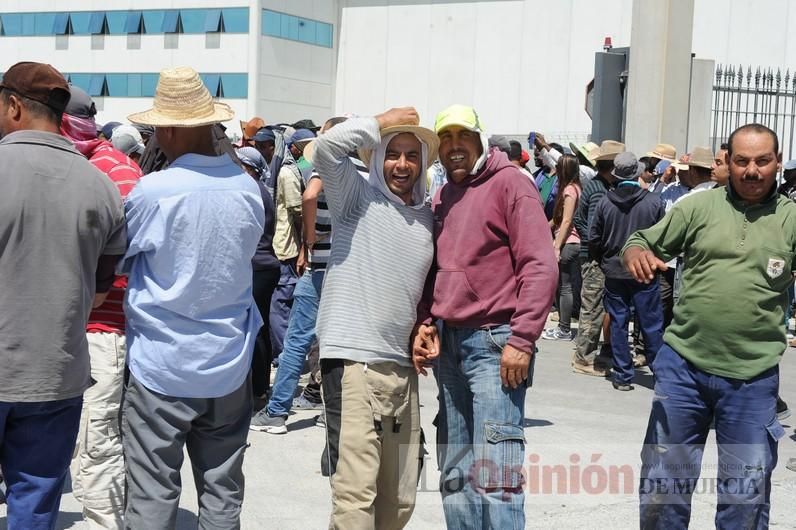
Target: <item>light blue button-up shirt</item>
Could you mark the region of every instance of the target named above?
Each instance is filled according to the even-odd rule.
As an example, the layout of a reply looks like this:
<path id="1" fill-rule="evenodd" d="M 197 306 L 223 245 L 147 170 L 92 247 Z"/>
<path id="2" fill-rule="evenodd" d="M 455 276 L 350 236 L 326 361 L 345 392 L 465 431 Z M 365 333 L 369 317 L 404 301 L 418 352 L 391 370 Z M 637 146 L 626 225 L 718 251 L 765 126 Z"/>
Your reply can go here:
<path id="1" fill-rule="evenodd" d="M 142 177 L 125 202 L 128 231 L 128 249 L 118 269 L 129 276 L 126 300 L 128 364 L 132 374 L 150 390 L 173 397 L 210 398 L 227 395 L 242 386 L 249 371 L 255 338 L 263 322 L 253 299 L 251 261 L 264 228 L 264 209 L 257 184 L 225 155 L 217 157 L 187 154 L 174 161 L 168 169 Z"/>

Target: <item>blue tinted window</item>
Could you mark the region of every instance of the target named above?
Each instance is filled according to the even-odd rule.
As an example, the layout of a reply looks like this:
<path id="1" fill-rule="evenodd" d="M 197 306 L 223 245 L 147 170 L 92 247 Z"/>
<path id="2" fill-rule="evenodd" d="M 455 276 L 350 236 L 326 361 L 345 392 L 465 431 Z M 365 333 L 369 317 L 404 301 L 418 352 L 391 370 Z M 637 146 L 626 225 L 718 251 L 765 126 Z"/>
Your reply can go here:
<path id="1" fill-rule="evenodd" d="M 180 17 L 182 24 L 182 29 L 184 33 L 203 33 L 205 30 L 205 21 L 207 10 L 199 9 L 188 9 L 186 10 L 180 10 Z"/>
<path id="2" fill-rule="evenodd" d="M 199 74 L 208 89 L 212 97 L 218 97 L 219 93 L 220 75 L 218 74 Z"/>
<path id="3" fill-rule="evenodd" d="M 108 96 L 113 97 L 123 97 L 129 95 L 128 84 L 128 74 L 106 74 L 105 79 L 107 86 Z"/>
<path id="4" fill-rule="evenodd" d="M 333 47 L 333 39 L 332 34 L 333 26 L 330 24 L 318 22 L 316 28 L 316 44 L 320 46 L 331 48 Z"/>
<path id="5" fill-rule="evenodd" d="M 276 37 L 281 37 L 281 20 L 282 14 L 268 10 L 264 10 L 262 16 L 262 31 L 264 35 Z"/>
<path id="6" fill-rule="evenodd" d="M 249 29 L 249 8 L 228 8 L 222 10 L 223 19 L 225 32 L 232 33 L 248 33 Z"/>
<path id="7" fill-rule="evenodd" d="M 282 28 L 281 26 L 282 37 L 292 40 L 299 40 L 299 18 L 292 16 L 283 14 L 282 19 Z"/>
<path id="8" fill-rule="evenodd" d="M 69 81 L 73 84 L 79 87 L 85 91 L 88 91 L 91 80 L 91 74 L 69 74 Z"/>
<path id="9" fill-rule="evenodd" d="M 298 40 L 305 43 L 314 44 L 316 43 L 316 21 L 300 18 L 298 21 Z"/>
<path id="10" fill-rule="evenodd" d="M 179 11 L 166 11 L 164 15 L 163 22 L 161 27 L 161 31 L 165 33 L 174 33 L 178 31 L 180 15 Z"/>
<path id="11" fill-rule="evenodd" d="M 131 12 L 126 15 L 125 28 L 124 26 L 125 33 L 137 33 L 141 32 L 142 28 L 142 12 Z"/>
<path id="12" fill-rule="evenodd" d="M 221 85 L 223 92 L 223 97 L 228 98 L 247 98 L 248 94 L 248 75 L 244 73 L 234 73 L 230 74 L 221 74 Z"/>
<path id="13" fill-rule="evenodd" d="M 22 34 L 22 15 L 16 14 L 4 14 L 1 15 L 3 34 L 9 36 L 18 36 Z"/>
<path id="14" fill-rule="evenodd" d="M 100 96 L 105 95 L 104 86 L 105 88 L 105 76 L 102 74 L 91 74 L 88 91 L 87 91 L 90 96 Z"/>
<path id="15" fill-rule="evenodd" d="M 53 35 L 53 28 L 56 16 L 56 13 L 38 13 L 34 15 L 34 31 L 35 35 Z"/>
<path id="16" fill-rule="evenodd" d="M 142 97 L 142 74 L 127 74 L 127 95 L 130 97 Z M 110 83 L 109 88 L 110 90 Z"/>
<path id="17" fill-rule="evenodd" d="M 103 34 L 106 26 L 106 20 L 104 12 L 95 12 L 91 14 L 89 26 L 89 32 L 92 34 Z"/>
<path id="18" fill-rule="evenodd" d="M 70 14 L 70 19 L 74 35 L 85 35 L 90 34 L 89 29 L 92 14 L 89 12 L 75 12 Z"/>
<path id="19" fill-rule="evenodd" d="M 333 26 L 327 23 L 277 12 L 265 9 L 262 13 L 262 35 L 276 37 L 332 48 L 332 36 Z"/>
<path id="20" fill-rule="evenodd" d="M 221 31 L 221 27 L 222 13 L 220 9 L 213 9 L 207 11 L 205 15 L 204 30 L 206 32 L 217 32 Z"/>
<path id="21" fill-rule="evenodd" d="M 106 14 L 107 25 L 109 34 L 123 34 L 127 33 L 126 28 L 126 24 L 128 16 L 128 11 L 108 11 Z"/>
<path id="22" fill-rule="evenodd" d="M 163 33 L 163 23 L 166 12 L 161 10 L 143 11 L 144 32 L 152 34 L 157 33 Z"/>
<path id="23" fill-rule="evenodd" d="M 68 33 L 69 18 L 69 13 L 56 13 L 53 25 L 53 33 L 57 35 L 62 35 Z"/>
<path id="24" fill-rule="evenodd" d="M 31 36 L 35 35 L 35 14 L 21 14 L 22 24 L 22 35 L 27 36 Z"/>
<path id="25" fill-rule="evenodd" d="M 141 74 L 141 96 L 146 97 L 154 97 L 159 77 L 159 74 Z"/>

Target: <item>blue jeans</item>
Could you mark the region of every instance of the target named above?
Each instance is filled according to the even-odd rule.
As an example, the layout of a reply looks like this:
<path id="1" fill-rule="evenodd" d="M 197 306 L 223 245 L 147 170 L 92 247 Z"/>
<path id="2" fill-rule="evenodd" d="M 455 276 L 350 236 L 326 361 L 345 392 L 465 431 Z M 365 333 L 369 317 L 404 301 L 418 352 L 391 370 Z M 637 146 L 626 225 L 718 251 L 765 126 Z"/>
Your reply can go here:
<path id="1" fill-rule="evenodd" d="M 288 416 L 304 363 L 305 358 L 316 338 L 315 327 L 325 270 L 320 270 L 312 272 L 308 271 L 297 281 L 293 294 L 294 301 L 291 311 L 283 348 L 270 400 L 267 406 L 268 414 L 272 416 Z"/>
<path id="2" fill-rule="evenodd" d="M 297 257 L 284 261 L 280 261 L 280 277 L 277 286 L 272 295 L 269 315 L 270 335 L 272 347 L 272 355 L 274 359 L 278 358 L 283 350 L 285 337 L 293 301 L 293 292 L 298 279 L 296 267 Z"/>
<path id="3" fill-rule="evenodd" d="M 486 329 L 457 328 L 445 323 L 441 335 L 442 350 L 435 371 L 439 387 L 438 460 L 441 472 L 440 487 L 447 528 L 476 529 L 489 528 L 499 530 L 522 529 L 525 524 L 523 505 L 524 500 L 522 468 L 525 442 L 523 433 L 525 386 L 512 389 L 502 386 L 500 375 L 501 353 L 510 336 L 509 325 Z"/>
<path id="4" fill-rule="evenodd" d="M 82 396 L 63 400 L 44 402 L 0 402 L 0 463 L 7 486 L 7 527 L 29 530 L 50 530 L 55 527 L 62 491 L 75 445 L 82 408 Z"/>
<path id="5" fill-rule="evenodd" d="M 613 362 L 614 382 L 621 384 L 631 384 L 634 374 L 633 362 L 628 341 L 628 328 L 631 317 L 631 306 L 635 307 L 644 340 L 645 350 L 651 357 L 646 360 L 651 366 L 655 355 L 663 344 L 663 317 L 659 284 L 657 279 L 647 285 L 631 279 L 622 279 L 606 278 L 604 294 L 604 306 L 611 318 L 610 323 L 611 342 Z"/>
<path id="6" fill-rule="evenodd" d="M 640 525 L 642 529 L 687 528 L 689 523 L 693 490 L 697 487 L 704 488 L 705 482 L 699 482 L 699 469 L 706 440 L 713 419 L 718 449 L 718 467 L 716 488 L 718 499 L 715 526 L 722 529 L 768 529 L 770 502 L 771 475 L 777 461 L 777 440 L 786 433 L 775 417 L 776 400 L 779 384 L 779 367 L 775 366 L 753 378 L 745 381 L 717 376 L 700 370 L 664 343 L 654 362 L 655 387 L 648 427 L 642 452 L 642 466 L 640 486 Z"/>

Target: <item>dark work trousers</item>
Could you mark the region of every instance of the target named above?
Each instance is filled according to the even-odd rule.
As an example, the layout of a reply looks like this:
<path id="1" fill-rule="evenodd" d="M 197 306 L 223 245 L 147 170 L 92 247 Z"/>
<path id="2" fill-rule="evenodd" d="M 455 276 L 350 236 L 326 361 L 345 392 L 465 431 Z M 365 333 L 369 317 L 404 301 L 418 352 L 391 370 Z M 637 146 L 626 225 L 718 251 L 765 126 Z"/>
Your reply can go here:
<path id="1" fill-rule="evenodd" d="M 610 316 L 611 344 L 613 357 L 614 381 L 619 384 L 631 384 L 634 373 L 633 363 L 628 341 L 628 328 L 631 317 L 631 306 L 634 306 L 636 311 L 651 364 L 655 355 L 662 345 L 662 319 L 659 289 L 657 279 L 649 284 L 640 283 L 632 279 L 605 278 L 604 306 Z"/>
<path id="2" fill-rule="evenodd" d="M 659 275 L 660 281 L 660 293 L 663 310 L 663 328 L 664 332 L 671 322 L 673 317 L 675 269 L 674 267 L 670 267 Z"/>
<path id="3" fill-rule="evenodd" d="M 270 385 L 270 375 L 272 355 L 272 347 L 270 337 L 269 315 L 272 296 L 278 284 L 280 277 L 280 268 L 254 270 L 253 289 L 253 296 L 264 323 L 257 336 L 252 359 L 252 391 L 255 398 L 260 397 L 266 394 Z"/>
<path id="4" fill-rule="evenodd" d="M 299 277 L 296 266 L 297 258 L 293 258 L 285 261 L 280 261 L 280 269 L 281 273 L 279 279 L 278 284 L 272 296 L 269 316 L 270 322 L 270 337 L 272 348 L 273 358 L 276 359 L 281 354 L 288 325 L 289 318 L 293 303 L 293 292 Z"/>
<path id="5" fill-rule="evenodd" d="M 779 366 L 774 366 L 748 380 L 727 378 L 702 371 L 664 343 L 653 362 L 655 385 L 650 416 L 642 453 L 640 486 L 640 529 L 680 529 L 689 527 L 692 494 L 698 489 L 714 488 L 718 498 L 715 526 L 721 529 L 764 529 L 769 527 L 771 476 L 776 465 L 778 440 L 786 434 L 776 417 L 776 400 L 779 384 Z M 718 468 L 699 481 L 703 452 L 713 421 L 718 452 Z M 703 348 L 702 344 L 692 344 L 696 348 Z"/>
<path id="6" fill-rule="evenodd" d="M 43 402 L 0 402 L 0 463 L 6 484 L 7 513 L 6 522 L 9 529 L 50 529 L 55 528 L 64 483 L 67 475 L 79 428 L 82 405 L 82 395 L 74 398 Z"/>

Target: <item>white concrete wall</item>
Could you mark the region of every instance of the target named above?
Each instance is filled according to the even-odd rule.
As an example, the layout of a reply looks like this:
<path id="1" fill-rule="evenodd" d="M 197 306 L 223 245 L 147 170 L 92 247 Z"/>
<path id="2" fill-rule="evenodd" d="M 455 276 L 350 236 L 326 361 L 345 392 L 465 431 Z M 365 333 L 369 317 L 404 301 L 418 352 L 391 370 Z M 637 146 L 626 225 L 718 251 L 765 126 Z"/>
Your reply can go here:
<path id="1" fill-rule="evenodd" d="M 316 124 L 320 124 L 334 114 L 334 88 L 336 72 L 338 33 L 338 8 L 336 0 L 262 0 L 262 8 L 312 19 L 332 24 L 334 28 L 332 49 L 289 40 L 264 36 L 260 37 L 259 86 L 256 103 L 257 113 L 268 122 L 293 122 L 306 118 L 312 119 Z"/>
<path id="2" fill-rule="evenodd" d="M 615 46 L 629 45 L 632 0 L 591 1 L 577 0 L 445 1 L 422 2 L 394 0 L 339 0 L 342 10 L 336 105 L 337 112 L 374 113 L 395 105 L 415 105 L 424 124 L 431 125 L 436 112 L 453 102 L 474 105 L 490 132 L 516 134 L 535 129 L 559 138 L 585 139 L 592 126 L 584 110 L 585 86 L 593 76 L 595 51 L 601 51 L 604 37 L 611 35 Z"/>

